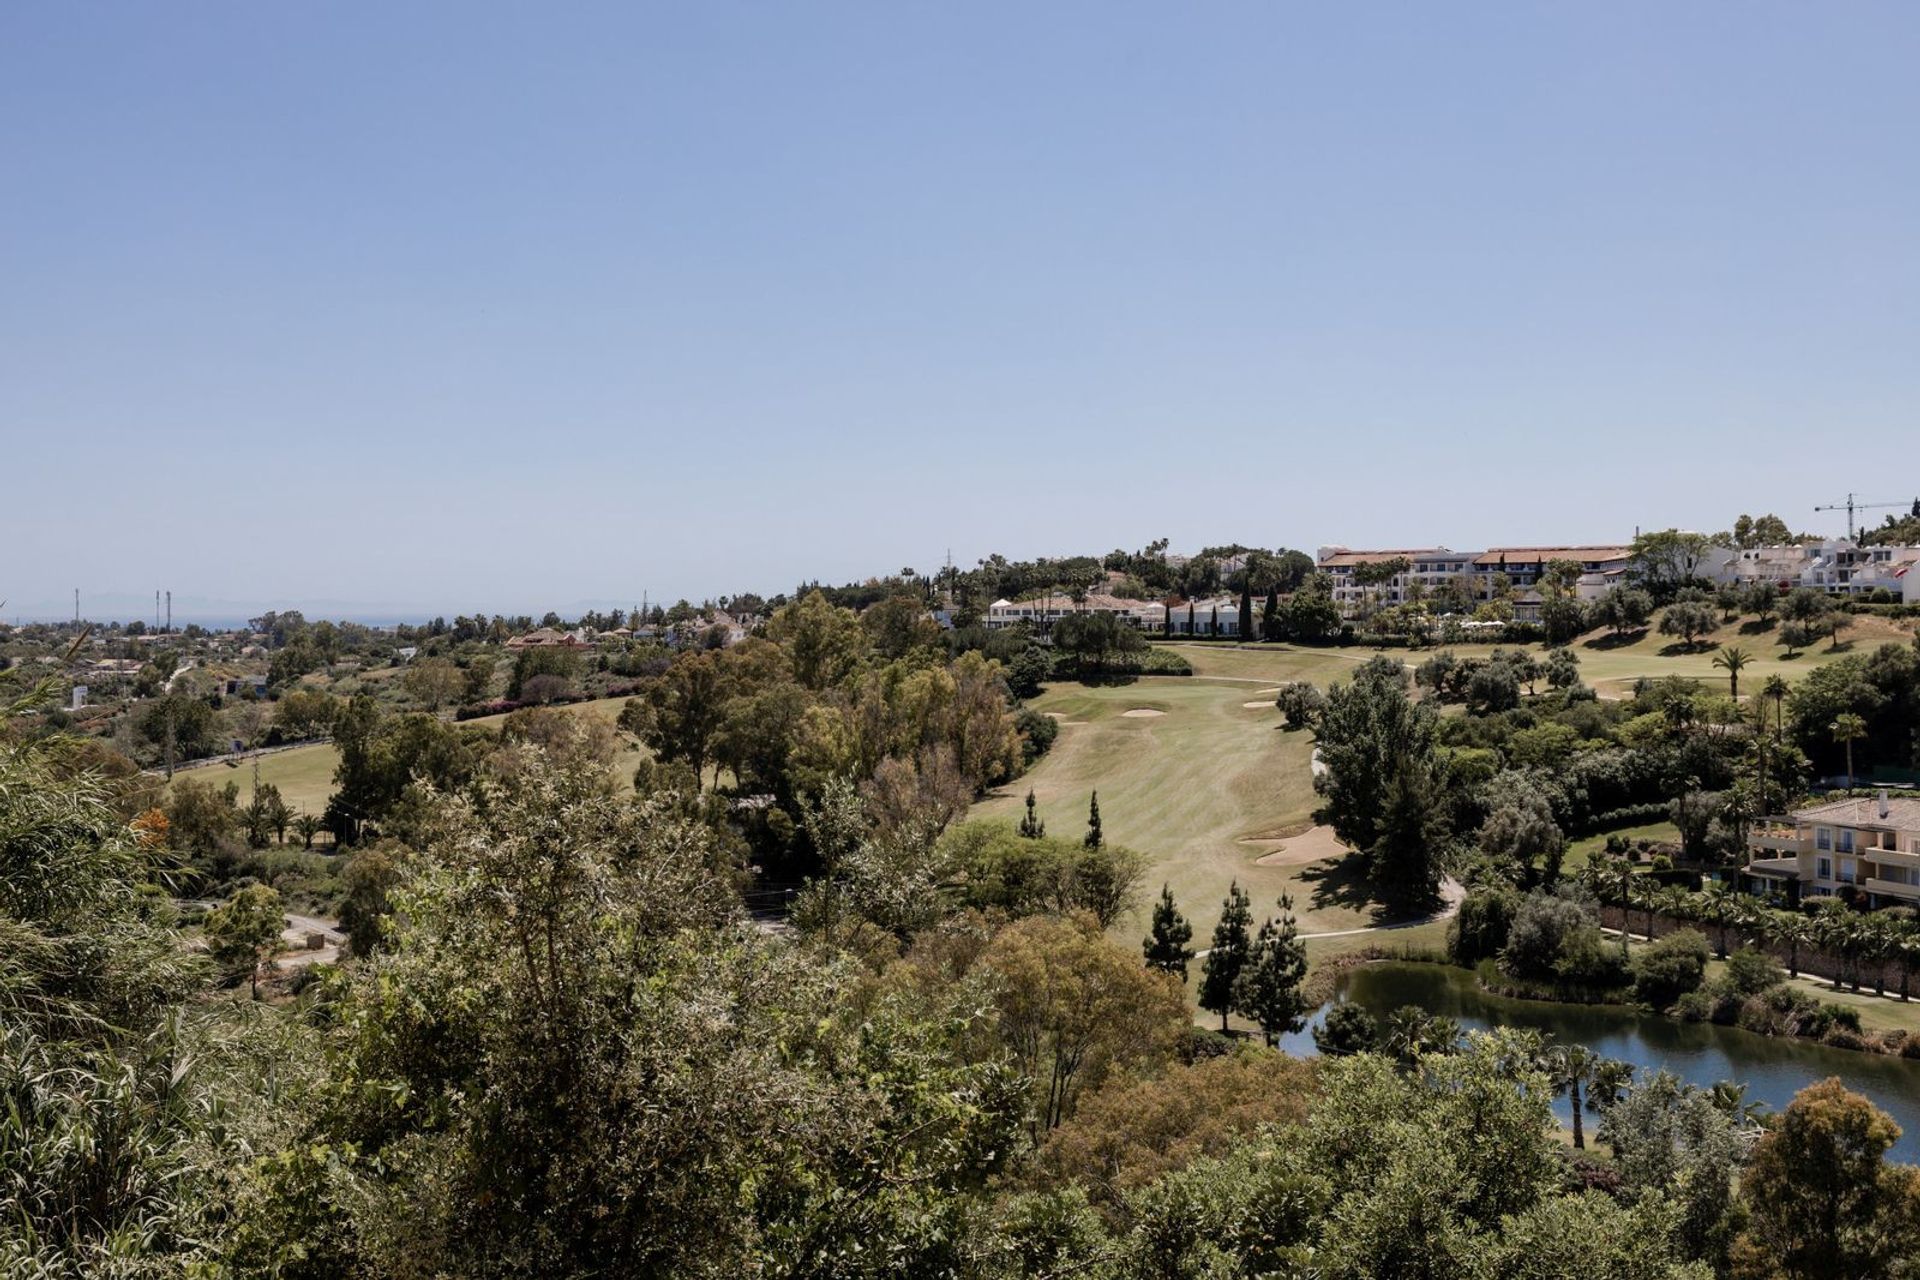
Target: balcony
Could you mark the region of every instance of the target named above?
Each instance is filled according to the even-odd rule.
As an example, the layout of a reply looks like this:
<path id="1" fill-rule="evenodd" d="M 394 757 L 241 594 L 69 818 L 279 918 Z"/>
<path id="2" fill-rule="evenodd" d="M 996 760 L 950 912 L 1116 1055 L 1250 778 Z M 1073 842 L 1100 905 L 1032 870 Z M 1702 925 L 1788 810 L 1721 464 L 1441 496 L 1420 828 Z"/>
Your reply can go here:
<path id="1" fill-rule="evenodd" d="M 1799 872 L 1799 862 L 1797 857 L 1784 857 L 1780 858 L 1750 858 L 1746 870 L 1752 874 L 1797 876 Z"/>
<path id="2" fill-rule="evenodd" d="M 1873 878 L 1866 878 L 1860 882 L 1860 887 L 1871 894 L 1900 897 L 1920 903 L 1920 886 Z"/>
<path id="3" fill-rule="evenodd" d="M 1751 851 L 1787 854 L 1797 854 L 1806 848 L 1808 842 L 1802 840 L 1797 834 L 1774 832 L 1755 832 L 1749 835 L 1748 844 Z"/>

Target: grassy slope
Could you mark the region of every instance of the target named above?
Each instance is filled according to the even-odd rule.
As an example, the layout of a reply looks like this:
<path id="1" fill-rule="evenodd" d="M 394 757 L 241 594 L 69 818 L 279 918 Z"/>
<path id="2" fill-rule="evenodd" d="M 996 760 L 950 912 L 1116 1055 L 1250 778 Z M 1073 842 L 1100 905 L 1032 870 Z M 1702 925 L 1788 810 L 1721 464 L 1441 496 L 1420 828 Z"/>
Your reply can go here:
<path id="1" fill-rule="evenodd" d="M 1752 659 L 1741 675 L 1743 698 L 1753 696 L 1769 676 L 1780 675 L 1790 682 L 1803 678 L 1809 671 L 1851 653 L 1869 653 L 1884 642 L 1910 643 L 1912 629 L 1885 619 L 1860 614 L 1842 635 L 1840 649 L 1824 641 L 1791 657 L 1778 640 L 1778 623 L 1762 631 L 1752 619 L 1726 624 L 1701 641 L 1702 648 L 1685 653 L 1672 637 L 1660 635 L 1656 625 L 1618 645 L 1604 632 L 1590 633 L 1574 643 L 1583 679 L 1605 696 L 1629 695 L 1634 680 L 1675 675 L 1693 679 L 1723 693 L 1727 686 L 1727 674 L 1712 663 L 1722 645 L 1743 648 Z M 1461 656 L 1486 654 L 1493 645 L 1446 646 Z"/>
<path id="2" fill-rule="evenodd" d="M 296 810 L 320 815 L 333 791 L 333 776 L 339 760 L 338 750 L 331 743 L 321 743 L 258 757 L 260 782 L 277 786 L 284 800 Z M 220 786 L 231 780 L 239 785 L 243 805 L 251 794 L 254 760 L 245 760 L 234 767 L 218 764 L 179 772 L 176 778 L 190 778 Z M 627 699 L 611 698 L 571 704 L 565 708 L 573 713 L 593 716 L 613 723 Z M 490 716 L 462 722 L 497 733 L 504 716 Z M 620 770 L 622 785 L 631 785 L 631 763 Z"/>
<path id="3" fill-rule="evenodd" d="M 1230 882 L 1238 878 L 1254 897 L 1256 920 L 1272 910 L 1281 891 L 1293 892 L 1304 929 L 1321 932 L 1375 923 L 1347 877 L 1327 876 L 1325 866 L 1258 866 L 1256 860 L 1274 846 L 1245 840 L 1305 829 L 1315 802 L 1310 779 L 1311 740 L 1304 734 L 1284 732 L 1270 703 L 1247 709 L 1257 686 L 1180 678 L 1151 678 L 1120 687 L 1053 686 L 1034 705 L 1065 717 L 1053 751 L 1025 779 L 977 805 L 973 815 L 1011 819 L 1021 813 L 1029 786 L 1051 834 L 1074 837 L 1084 831 L 1088 795 L 1099 789 L 1105 835 L 1150 857 L 1150 887 L 1167 882 L 1196 929 L 1195 946 L 1205 946 Z M 1115 930 L 1128 938 L 1145 932 L 1145 907 Z M 1134 718 L 1121 714 L 1132 707 L 1162 710 L 1160 717 Z M 1280 677 L 1312 675 L 1305 667 Z"/>

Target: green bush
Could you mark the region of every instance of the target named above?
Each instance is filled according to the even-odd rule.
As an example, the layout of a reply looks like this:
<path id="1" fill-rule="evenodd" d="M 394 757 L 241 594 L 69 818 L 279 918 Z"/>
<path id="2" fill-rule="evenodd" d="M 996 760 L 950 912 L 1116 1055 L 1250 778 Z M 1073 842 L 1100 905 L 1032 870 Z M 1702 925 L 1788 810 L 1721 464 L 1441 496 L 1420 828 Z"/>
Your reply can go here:
<path id="1" fill-rule="evenodd" d="M 1481 960 L 1498 955 L 1507 944 L 1510 927 L 1520 902 L 1519 895 L 1509 886 L 1477 887 L 1468 892 L 1448 929 L 1447 946 L 1449 959 L 1463 966 L 1473 966 Z"/>
<path id="2" fill-rule="evenodd" d="M 1703 980 L 1710 953 L 1708 940 L 1696 930 L 1682 928 L 1643 947 L 1633 963 L 1635 998 L 1656 1009 L 1666 1009 L 1686 994 L 1697 991 Z"/>
<path id="3" fill-rule="evenodd" d="M 1730 990 L 1742 996 L 1750 996 L 1767 990 L 1785 980 L 1784 969 L 1770 954 L 1748 945 L 1742 947 L 1730 955 L 1724 980 Z"/>

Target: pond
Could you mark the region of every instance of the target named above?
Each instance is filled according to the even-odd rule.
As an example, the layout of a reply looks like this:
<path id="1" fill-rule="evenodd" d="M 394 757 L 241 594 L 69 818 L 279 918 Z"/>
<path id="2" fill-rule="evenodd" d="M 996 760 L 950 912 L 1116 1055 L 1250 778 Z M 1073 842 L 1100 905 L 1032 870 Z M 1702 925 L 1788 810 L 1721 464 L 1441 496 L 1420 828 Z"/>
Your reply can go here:
<path id="1" fill-rule="evenodd" d="M 1823 1046 L 1802 1040 L 1760 1036 L 1731 1027 L 1685 1023 L 1620 1007 L 1576 1005 L 1508 999 L 1483 992 L 1471 971 L 1436 964 L 1378 963 L 1354 969 L 1342 978 L 1342 996 L 1380 1018 L 1407 1004 L 1456 1019 L 1466 1031 L 1505 1027 L 1534 1029 L 1564 1043 L 1582 1043 L 1601 1055 L 1632 1063 L 1640 1075 L 1663 1069 L 1702 1088 L 1727 1079 L 1747 1086 L 1747 1099 L 1781 1111 L 1803 1086 L 1833 1075 L 1892 1115 L 1904 1131 L 1893 1158 L 1920 1164 L 1920 1062 Z M 1283 1038 L 1282 1048 L 1299 1056 L 1315 1054 L 1311 1030 L 1324 1019 L 1324 1005 L 1304 1031 Z M 1567 1100 L 1555 1099 L 1555 1110 L 1564 1124 L 1569 1120 Z"/>

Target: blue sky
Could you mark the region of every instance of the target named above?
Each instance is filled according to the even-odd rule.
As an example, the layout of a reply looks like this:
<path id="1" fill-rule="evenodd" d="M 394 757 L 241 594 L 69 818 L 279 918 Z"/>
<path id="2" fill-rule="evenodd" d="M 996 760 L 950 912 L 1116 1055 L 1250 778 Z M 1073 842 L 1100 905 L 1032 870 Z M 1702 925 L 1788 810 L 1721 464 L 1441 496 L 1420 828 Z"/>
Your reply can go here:
<path id="1" fill-rule="evenodd" d="M 1743 509 L 1837 530 L 1809 508 L 1845 495 L 1904 500 L 1920 487 L 1920 8 L 1909 4 L 1103 4 L 7 5 L 0 14 L 0 585 L 7 616 L 144 596 L 460 612 L 782 588 L 912 565 L 1142 544 L 1389 545 L 1615 539 L 1640 526 L 1724 527 Z"/>

